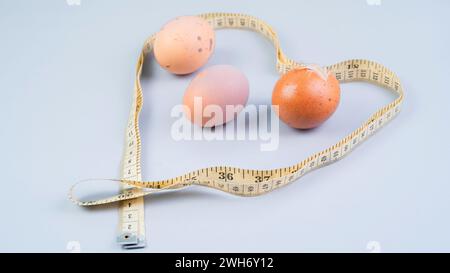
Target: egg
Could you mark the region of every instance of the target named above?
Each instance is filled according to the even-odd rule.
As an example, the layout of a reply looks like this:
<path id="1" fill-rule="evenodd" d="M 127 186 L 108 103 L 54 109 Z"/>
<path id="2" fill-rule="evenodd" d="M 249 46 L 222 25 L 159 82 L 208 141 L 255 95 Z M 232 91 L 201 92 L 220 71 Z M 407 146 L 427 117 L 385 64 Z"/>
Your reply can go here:
<path id="1" fill-rule="evenodd" d="M 303 68 L 294 69 L 286 73 L 277 81 L 272 94 L 272 105 L 279 105 L 278 115 L 282 121 L 291 127 L 301 129 L 309 129 L 319 126 L 333 114 L 337 108 L 340 100 L 340 88 L 339 83 L 333 74 L 315 65 L 311 65 Z"/>
<path id="2" fill-rule="evenodd" d="M 184 95 L 183 101 L 186 117 L 193 123 L 203 127 L 212 127 L 220 125 L 230 121 L 244 108 L 249 96 L 249 84 L 245 75 L 236 68 L 230 65 L 215 65 L 205 69 L 196 75 L 189 85 Z"/>
<path id="3" fill-rule="evenodd" d="M 154 56 L 161 67 L 174 74 L 188 74 L 195 71 L 205 64 L 214 51 L 215 39 L 215 34 L 213 29 L 206 20 L 196 16 L 180 16 L 164 25 L 160 31 L 156 34 L 154 44 Z"/>

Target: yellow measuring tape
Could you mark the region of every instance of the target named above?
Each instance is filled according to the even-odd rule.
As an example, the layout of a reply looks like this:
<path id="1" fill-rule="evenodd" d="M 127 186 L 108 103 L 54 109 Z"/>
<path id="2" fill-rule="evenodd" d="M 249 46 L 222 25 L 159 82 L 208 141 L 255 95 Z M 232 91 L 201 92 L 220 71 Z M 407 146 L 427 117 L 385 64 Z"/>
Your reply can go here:
<path id="1" fill-rule="evenodd" d="M 78 184 L 91 180 L 82 181 L 71 187 L 68 197 L 79 206 L 92 206 L 116 202 L 121 202 L 120 208 L 121 214 L 120 220 L 118 242 L 128 248 L 141 247 L 145 246 L 144 204 L 143 197 L 157 191 L 181 188 L 193 185 L 205 186 L 240 196 L 254 196 L 264 194 L 294 181 L 311 171 L 341 159 L 359 144 L 389 121 L 399 112 L 403 97 L 403 91 L 398 77 L 391 71 L 380 64 L 371 61 L 358 59 L 345 61 L 326 67 L 328 71 L 332 72 L 340 82 L 363 81 L 379 85 L 398 94 L 396 99 L 376 112 L 361 126 L 335 144 L 319 152 L 314 154 L 294 165 L 283 168 L 264 170 L 255 170 L 224 166 L 211 167 L 196 170 L 180 176 L 164 180 L 143 182 L 141 178 L 141 164 L 140 160 L 141 146 L 139 127 L 139 116 L 143 103 L 143 95 L 140 80 L 143 64 L 147 54 L 153 51 L 154 34 L 145 43 L 137 63 L 134 93 L 134 97 L 128 122 L 123 160 L 122 179 L 109 180 L 122 185 L 122 193 L 104 199 L 81 201 L 75 197 L 74 190 Z M 262 34 L 274 44 L 276 50 L 277 70 L 281 74 L 304 65 L 287 58 L 282 51 L 275 31 L 267 24 L 259 19 L 248 15 L 227 13 L 209 13 L 198 15 L 210 23 L 215 29 L 226 28 L 240 28 L 252 30 Z"/>

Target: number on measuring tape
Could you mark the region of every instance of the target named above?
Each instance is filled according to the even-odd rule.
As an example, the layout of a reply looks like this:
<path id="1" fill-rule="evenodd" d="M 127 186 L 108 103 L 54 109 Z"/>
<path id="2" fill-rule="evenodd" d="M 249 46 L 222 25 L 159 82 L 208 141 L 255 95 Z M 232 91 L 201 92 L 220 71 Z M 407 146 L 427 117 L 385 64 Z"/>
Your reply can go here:
<path id="1" fill-rule="evenodd" d="M 140 80 L 143 64 L 146 57 L 153 50 L 154 34 L 145 43 L 137 63 L 134 97 L 125 134 L 126 138 L 122 163 L 122 179 L 109 181 L 121 184 L 122 190 L 120 194 L 99 200 L 81 201 L 76 198 L 73 192 L 78 183 L 72 187 L 69 193 L 69 197 L 72 201 L 81 206 L 92 206 L 116 202 L 120 202 L 119 233 L 117 241 L 126 248 L 145 247 L 144 202 L 143 197 L 158 191 L 182 188 L 193 185 L 203 186 L 242 196 L 252 196 L 264 194 L 294 181 L 311 171 L 332 163 L 342 158 L 382 127 L 399 113 L 403 98 L 403 90 L 398 77 L 391 71 L 380 64 L 371 61 L 358 59 L 345 61 L 325 67 L 341 82 L 363 81 L 379 85 L 392 91 L 397 95 L 396 99 L 373 114 L 364 124 L 332 146 L 314 154 L 292 166 L 270 170 L 251 170 L 222 166 L 200 169 L 181 176 L 159 181 L 142 181 L 141 172 L 141 147 L 139 127 L 139 116 L 143 103 L 143 95 Z M 255 31 L 267 37 L 274 45 L 276 54 L 276 67 L 279 73 L 284 73 L 304 65 L 287 58 L 281 49 L 276 32 L 267 24 L 259 19 L 248 15 L 227 13 L 210 13 L 199 15 L 215 28 L 242 28 Z"/>

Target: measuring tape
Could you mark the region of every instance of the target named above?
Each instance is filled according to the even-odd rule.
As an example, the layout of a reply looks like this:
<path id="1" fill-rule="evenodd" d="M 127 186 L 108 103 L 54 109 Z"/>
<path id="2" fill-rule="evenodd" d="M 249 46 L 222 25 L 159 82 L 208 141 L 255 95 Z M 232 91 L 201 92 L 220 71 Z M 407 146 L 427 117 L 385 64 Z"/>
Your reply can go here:
<path id="1" fill-rule="evenodd" d="M 236 195 L 245 196 L 255 196 L 267 193 L 294 181 L 311 171 L 329 164 L 341 159 L 367 138 L 398 114 L 403 100 L 403 91 L 398 77 L 391 71 L 380 64 L 371 61 L 358 59 L 345 61 L 326 67 L 341 82 L 364 81 L 381 86 L 396 93 L 398 98 L 377 111 L 362 125 L 347 136 L 328 148 L 314 154 L 294 165 L 283 168 L 264 170 L 256 170 L 233 167 L 221 166 L 199 169 L 180 176 L 164 180 L 143 182 L 141 176 L 141 145 L 139 129 L 139 116 L 143 103 L 143 95 L 140 80 L 143 64 L 147 54 L 152 52 L 155 36 L 153 35 L 145 43 L 137 63 L 134 90 L 134 97 L 127 126 L 123 159 L 122 179 L 105 179 L 117 183 L 121 186 L 121 193 L 107 198 L 84 201 L 79 200 L 74 194 L 74 190 L 79 183 L 93 182 L 90 180 L 80 181 L 69 190 L 69 198 L 79 206 L 93 206 L 116 202 L 120 202 L 120 217 L 118 241 L 125 248 L 145 247 L 144 202 L 143 197 L 152 193 L 165 190 L 182 188 L 193 185 L 205 186 Z M 275 45 L 277 61 L 276 65 L 278 72 L 282 74 L 305 65 L 287 58 L 282 51 L 275 31 L 267 24 L 259 19 L 248 15 L 227 13 L 210 13 L 199 15 L 210 23 L 215 29 L 226 28 L 239 28 L 253 30 L 267 37 Z"/>

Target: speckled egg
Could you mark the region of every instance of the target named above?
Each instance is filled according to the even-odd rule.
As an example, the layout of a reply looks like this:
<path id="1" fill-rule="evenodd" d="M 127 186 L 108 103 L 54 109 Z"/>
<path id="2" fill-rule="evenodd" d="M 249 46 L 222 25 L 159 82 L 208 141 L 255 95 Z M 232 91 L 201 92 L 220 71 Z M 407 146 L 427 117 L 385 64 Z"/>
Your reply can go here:
<path id="1" fill-rule="evenodd" d="M 318 126 L 328 119 L 335 111 L 340 101 L 340 88 L 339 83 L 333 74 L 315 65 L 312 65 L 304 68 L 294 69 L 286 73 L 279 79 L 274 88 L 272 96 L 272 104 L 280 106 L 278 114 L 281 120 L 288 125 L 294 128 L 303 129 L 310 129 Z"/>
<path id="2" fill-rule="evenodd" d="M 195 71 L 205 64 L 213 52 L 215 43 L 215 34 L 213 29 L 206 20 L 196 16 L 182 16 L 174 19 L 167 23 L 156 35 L 154 45 L 154 54 L 156 59 L 160 66 L 172 73 L 177 74 L 188 74 Z"/>
<path id="3" fill-rule="evenodd" d="M 186 117 L 193 123 L 203 127 L 212 127 L 220 125 L 230 121 L 244 108 L 247 102 L 249 94 L 249 84 L 245 75 L 240 71 L 234 67 L 229 65 L 214 65 L 198 73 L 189 85 L 184 95 L 183 101 Z M 234 111 L 227 111 L 227 107 L 232 110 Z"/>

